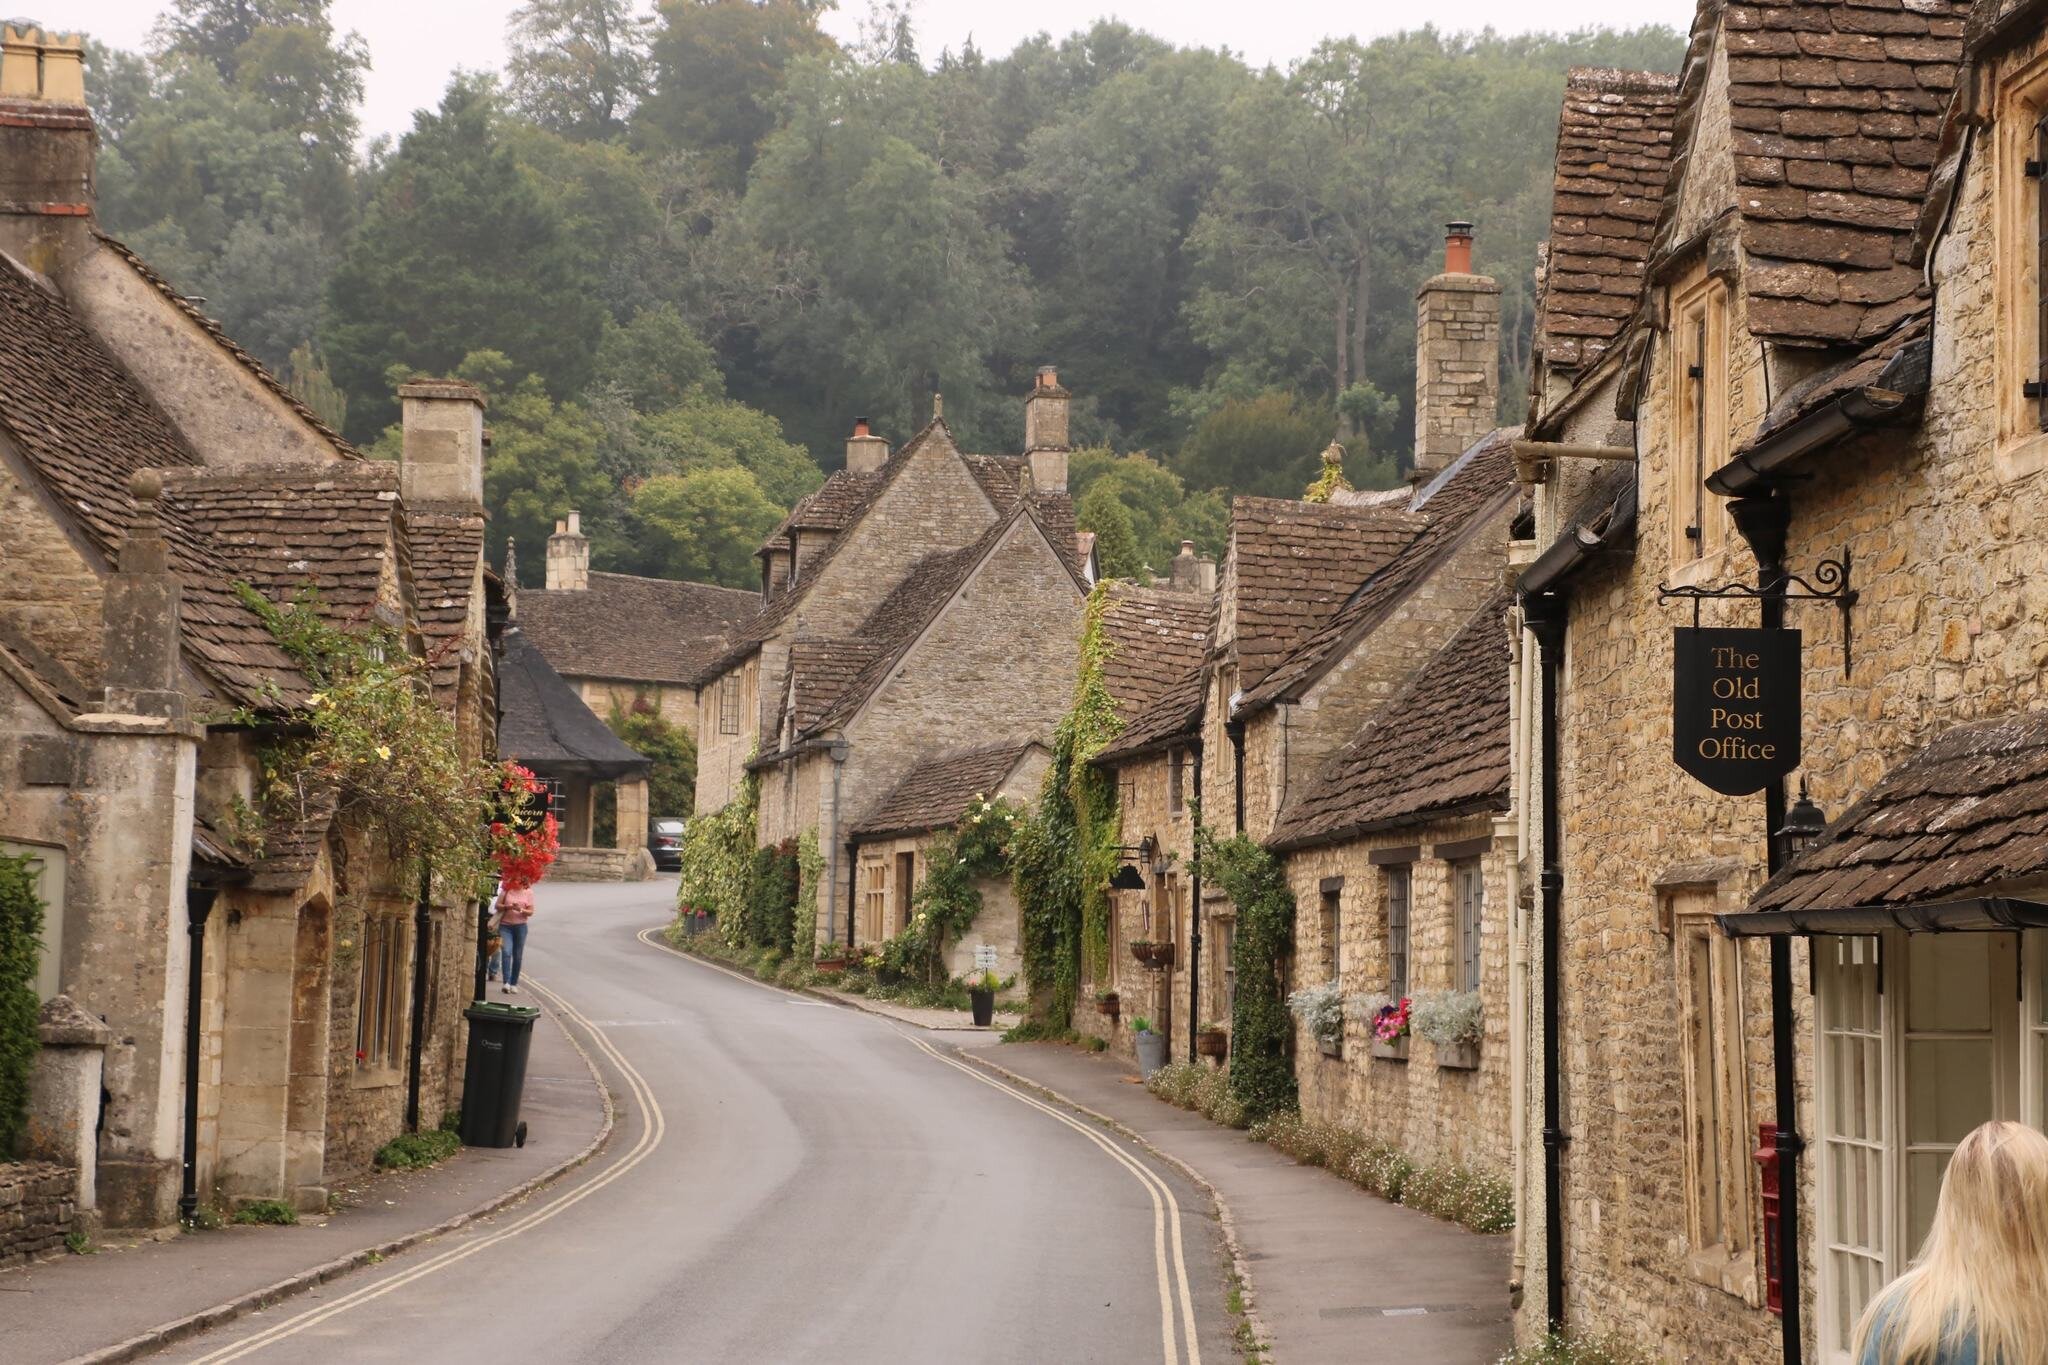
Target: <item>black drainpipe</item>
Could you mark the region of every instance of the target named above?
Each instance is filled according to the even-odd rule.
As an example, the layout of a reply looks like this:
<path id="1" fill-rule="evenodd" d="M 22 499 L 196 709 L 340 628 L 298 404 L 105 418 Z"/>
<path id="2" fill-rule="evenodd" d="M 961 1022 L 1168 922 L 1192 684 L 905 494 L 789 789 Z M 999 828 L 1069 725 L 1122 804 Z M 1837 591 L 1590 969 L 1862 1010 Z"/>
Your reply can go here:
<path id="1" fill-rule="evenodd" d="M 214 887 L 188 884 L 186 891 L 189 949 L 185 1034 L 182 1177 L 179 1210 L 180 1221 L 189 1225 L 195 1220 L 198 1205 L 197 1170 L 200 1059 L 205 927 L 218 892 Z"/>
<path id="2" fill-rule="evenodd" d="M 1803 1355 L 1799 1226 L 1798 1160 L 1804 1144 L 1797 1122 L 1791 942 L 1787 935 L 1770 935 L 1769 952 L 1776 1135 L 1775 1146 L 1780 1186 L 1779 1250 L 1782 1356 L 1787 1365 L 1799 1365 Z M 1761 627 L 1783 630 L 1787 587 L 1784 560 L 1791 513 L 1790 500 L 1766 491 L 1732 500 L 1727 509 L 1757 558 Z M 1774 876 L 1784 859 L 1778 834 L 1786 820 L 1786 796 L 1783 778 L 1772 780 L 1765 788 L 1767 870 Z"/>
<path id="3" fill-rule="evenodd" d="M 1540 644 L 1540 683 L 1542 868 L 1540 874 L 1542 901 L 1542 1037 L 1546 1303 L 1548 1331 L 1564 1331 L 1564 1220 L 1562 1157 L 1569 1139 L 1561 1124 L 1561 905 L 1564 882 L 1561 863 L 1558 696 L 1568 607 L 1563 597 L 1545 596 L 1522 598 L 1524 623 Z"/>
<path id="4" fill-rule="evenodd" d="M 857 847 L 854 841 L 848 840 L 845 846 L 848 872 L 848 891 L 846 899 L 847 920 L 846 935 L 846 943 L 849 948 L 855 947 L 855 929 L 854 922 L 857 905 L 857 886 L 858 864 L 856 858 Z"/>
<path id="5" fill-rule="evenodd" d="M 408 1131 L 418 1133 L 420 1126 L 420 1100 L 422 1061 L 426 1022 L 427 981 L 431 919 L 430 891 L 432 873 L 423 866 L 414 914 L 415 934 L 408 1064 L 407 1099 L 405 1120 Z"/>
<path id="6" fill-rule="evenodd" d="M 1188 1051 L 1187 1060 L 1191 1062 L 1197 1058 L 1196 1041 L 1200 1025 L 1200 964 L 1202 941 L 1201 921 L 1202 917 L 1201 877 L 1197 869 L 1191 878 L 1190 923 Z M 1198 740 L 1190 749 L 1194 778 L 1194 833 L 1197 846 L 1200 838 L 1202 803 L 1202 747 Z"/>
<path id="7" fill-rule="evenodd" d="M 1245 828 L 1245 801 L 1244 784 L 1245 762 L 1245 729 L 1243 721 L 1226 721 L 1225 730 L 1233 749 L 1234 834 L 1243 835 Z"/>

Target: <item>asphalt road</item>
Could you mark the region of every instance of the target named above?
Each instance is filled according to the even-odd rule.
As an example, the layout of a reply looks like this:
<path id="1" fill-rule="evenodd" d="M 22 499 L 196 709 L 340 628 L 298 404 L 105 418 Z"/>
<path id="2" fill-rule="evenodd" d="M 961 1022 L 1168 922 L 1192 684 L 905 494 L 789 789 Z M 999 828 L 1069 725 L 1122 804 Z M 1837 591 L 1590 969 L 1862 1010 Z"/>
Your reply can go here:
<path id="1" fill-rule="evenodd" d="M 604 1154 L 580 1173 L 478 1226 L 181 1345 L 169 1358 L 188 1361 L 681 1362 L 1226 1362 L 1234 1358 L 1224 1304 L 1226 1267 L 1209 1203 L 1176 1175 L 1111 1133 L 992 1080 L 952 1054 L 944 1036 L 776 990 L 655 948 L 635 935 L 666 918 L 673 878 L 632 886 L 542 886 L 520 999 L 556 1009 L 603 1069 L 620 1103 L 620 1124 Z"/>

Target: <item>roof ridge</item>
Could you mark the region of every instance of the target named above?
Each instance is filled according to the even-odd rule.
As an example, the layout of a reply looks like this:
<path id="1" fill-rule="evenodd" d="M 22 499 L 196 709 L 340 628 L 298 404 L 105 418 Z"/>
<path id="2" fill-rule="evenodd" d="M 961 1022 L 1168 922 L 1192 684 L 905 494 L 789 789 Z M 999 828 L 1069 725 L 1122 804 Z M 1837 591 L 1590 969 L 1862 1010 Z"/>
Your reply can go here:
<path id="1" fill-rule="evenodd" d="M 1586 65 L 1569 68 L 1566 74 L 1567 88 L 1604 91 L 1620 94 L 1677 94 L 1679 76 L 1677 72 L 1666 72 L 1644 69 Z"/>

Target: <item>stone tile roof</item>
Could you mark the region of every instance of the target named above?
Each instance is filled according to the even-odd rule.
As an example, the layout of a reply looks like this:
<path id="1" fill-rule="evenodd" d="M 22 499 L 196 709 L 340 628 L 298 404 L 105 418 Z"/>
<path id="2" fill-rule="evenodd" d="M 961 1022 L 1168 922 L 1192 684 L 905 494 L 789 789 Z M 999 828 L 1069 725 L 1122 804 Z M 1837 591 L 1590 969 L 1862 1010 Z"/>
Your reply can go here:
<path id="1" fill-rule="evenodd" d="M 1428 524 L 1400 506 L 1352 506 L 1241 496 L 1232 500 L 1231 558 L 1239 687 L 1249 692 L 1286 658 L 1289 651 L 1328 620 L 1359 586 L 1392 561 Z"/>
<path id="2" fill-rule="evenodd" d="M 1145 719 L 1191 670 L 1199 669 L 1207 649 L 1213 605 L 1210 596 L 1189 592 L 1147 588 L 1112 580 L 1101 624 L 1109 647 L 1103 666 L 1104 683 L 1126 730 Z"/>
<path id="3" fill-rule="evenodd" d="M 975 798 L 995 794 L 1038 740 L 1013 740 L 999 744 L 943 754 L 921 760 L 850 832 L 855 839 L 888 837 L 956 826 Z"/>
<path id="4" fill-rule="evenodd" d="M 756 554 L 764 554 L 787 543 L 788 532 L 799 529 L 837 532 L 849 524 L 865 507 L 882 482 L 881 471 L 862 473 L 841 469 L 830 474 L 819 488 L 801 498 L 762 544 Z"/>
<path id="5" fill-rule="evenodd" d="M 471 593 L 479 589 L 478 570 L 484 550 L 484 519 L 479 515 L 408 512 L 406 522 L 414 587 L 416 617 L 427 647 L 436 695 L 445 705 L 454 702 L 460 678 L 460 649 L 471 606 Z"/>
<path id="6" fill-rule="evenodd" d="M 1305 787 L 1303 796 L 1283 811 L 1270 842 L 1276 849 L 1330 842 L 1385 828 L 1507 808 L 1510 754 L 1509 651 L 1504 616 L 1510 599 L 1505 591 L 1495 593 L 1415 675 Z"/>
<path id="7" fill-rule="evenodd" d="M 1891 331 L 1847 359 L 1788 388 L 1773 405 L 1755 435 L 1743 448 L 1748 450 L 1839 399 L 1858 392 L 1875 391 L 1905 400 L 1900 409 L 1902 415 L 1927 394 L 1931 379 L 1932 301 L 1922 297 L 1920 310 L 1912 314 Z"/>
<path id="8" fill-rule="evenodd" d="M 1750 330 L 1758 337 L 1814 346 L 1860 343 L 1882 335 L 1914 309 L 1921 273 L 1912 262 L 1920 202 L 1927 196 L 1945 109 L 1956 80 L 1971 0 L 1857 0 L 1851 4 L 1727 5 L 1723 14 L 1739 211 L 1748 263 L 1744 275 Z"/>
<path id="9" fill-rule="evenodd" d="M 731 645 L 734 631 L 761 609 L 759 592 L 684 581 L 592 572 L 587 590 L 522 590 L 518 595 L 519 623 L 529 639 L 564 676 L 686 685 Z"/>
<path id="10" fill-rule="evenodd" d="M 2037 710 L 1949 729 L 1894 768 L 1864 797 L 1832 823 L 1822 841 L 1784 868 L 1753 897 L 1751 910 L 1833 909 L 1872 906 L 1902 906 L 1970 893 L 1999 882 L 2036 876 L 2048 870 L 2048 710 Z"/>
<path id="11" fill-rule="evenodd" d="M 132 267 L 140 277 L 208 334 L 212 340 L 248 371 L 266 388 L 292 408 L 296 414 L 345 457 L 361 458 L 354 446 L 334 430 L 258 360 L 234 341 L 221 326 L 152 269 L 125 244 L 103 232 L 96 232 L 97 239 Z"/>
<path id="12" fill-rule="evenodd" d="M 1519 489 L 1510 447 L 1520 428 L 1499 428 L 1478 440 L 1418 492 L 1417 512 L 1418 530 L 1315 628 L 1299 638 L 1287 654 L 1257 685 L 1246 687 L 1239 714 L 1286 699 L 1308 685 L 1343 658 L 1353 644 L 1378 625 L 1440 563 L 1481 520 L 1512 505 Z"/>
<path id="13" fill-rule="evenodd" d="M 505 758 L 516 760 L 543 776 L 577 775 L 606 780 L 645 770 L 650 761 L 618 739 L 549 664 L 516 622 L 507 627 L 502 638 L 498 685 L 501 712 L 498 730 L 498 752 Z"/>
<path id="14" fill-rule="evenodd" d="M 77 523 L 96 551 L 111 564 L 137 510 L 128 490 L 131 476 L 140 469 L 198 467 L 201 462 L 143 389 L 85 328 L 58 294 L 9 260 L 0 257 L 0 418 L 47 492 Z M 171 510 L 163 516 L 163 530 L 184 585 L 183 620 L 186 643 L 194 662 L 238 703 L 266 703 L 273 687 L 287 702 L 305 695 L 305 681 L 260 621 L 232 591 L 234 575 L 196 529 Z"/>
<path id="15" fill-rule="evenodd" d="M 261 853 L 252 859 L 249 889 L 261 891 L 292 891 L 302 886 L 313 869 L 337 814 L 337 803 L 331 793 L 313 793 L 303 803 L 299 810 L 280 814 L 269 821 L 263 836 Z"/>
<path id="16" fill-rule="evenodd" d="M 791 734 L 808 734 L 880 653 L 881 642 L 866 639 L 800 638 L 792 643 L 789 664 Z M 775 734 L 783 733 L 782 718 L 778 718 Z"/>
<path id="17" fill-rule="evenodd" d="M 1559 128 L 1547 260 L 1537 325 L 1543 357 L 1552 366 L 1575 369 L 1595 362 L 1636 311 L 1669 170 L 1678 94 L 1676 74 L 1582 67 L 1568 72 Z"/>

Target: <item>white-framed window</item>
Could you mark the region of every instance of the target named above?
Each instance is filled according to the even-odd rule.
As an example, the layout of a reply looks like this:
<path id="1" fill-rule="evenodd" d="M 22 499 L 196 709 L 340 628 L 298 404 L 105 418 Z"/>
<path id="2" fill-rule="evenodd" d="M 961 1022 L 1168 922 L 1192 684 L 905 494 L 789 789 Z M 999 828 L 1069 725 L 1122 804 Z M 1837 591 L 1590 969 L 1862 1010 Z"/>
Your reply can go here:
<path id="1" fill-rule="evenodd" d="M 1185 812 L 1186 777 L 1188 749 L 1176 746 L 1168 751 L 1168 812 L 1176 818 Z"/>
<path id="2" fill-rule="evenodd" d="M 1451 867 L 1456 923 L 1456 987 L 1463 992 L 1480 990 L 1482 972 L 1482 936 L 1484 901 L 1484 881 L 1480 860 L 1472 859 L 1455 862 Z"/>
<path id="3" fill-rule="evenodd" d="M 1397 1001 L 1409 994 L 1409 928 L 1412 893 L 1412 868 L 1405 864 L 1387 866 L 1384 871 L 1387 951 L 1388 994 Z"/>
<path id="4" fill-rule="evenodd" d="M 1890 1059 L 1887 1043 L 1881 941 L 1874 937 L 1819 937 L 1812 939 L 1820 1065 L 1818 1199 L 1823 1212 L 1821 1239 L 1823 1309 L 1818 1327 L 1825 1359 L 1848 1361 L 1855 1328 L 1863 1308 L 1889 1278 L 1891 1262 Z"/>
<path id="5" fill-rule="evenodd" d="M 1670 346 L 1674 367 L 1668 416 L 1670 462 L 1668 494 L 1672 528 L 1671 563 L 1679 566 L 1719 551 L 1725 542 L 1726 515 L 1721 501 L 1707 492 L 1703 480 L 1729 458 L 1727 287 L 1719 278 L 1703 275 L 1677 293 L 1672 302 Z"/>
<path id="6" fill-rule="evenodd" d="M 1747 1075 L 1743 1048 L 1740 952 L 1714 920 L 1718 897 L 1712 887 L 1676 889 L 1667 893 L 1672 927 L 1681 1055 L 1687 1228 L 1691 1269 L 1697 1278 L 1745 1298 L 1755 1293 L 1753 1266 L 1747 1260 L 1752 1240 L 1749 1174 L 1754 1136 L 1748 1121 Z"/>
<path id="7" fill-rule="evenodd" d="M 399 1070 L 403 1065 L 409 998 L 407 960 L 409 927 L 404 914 L 372 912 L 364 920 L 357 1011 L 356 1066 L 358 1073 L 378 1073 Z"/>

